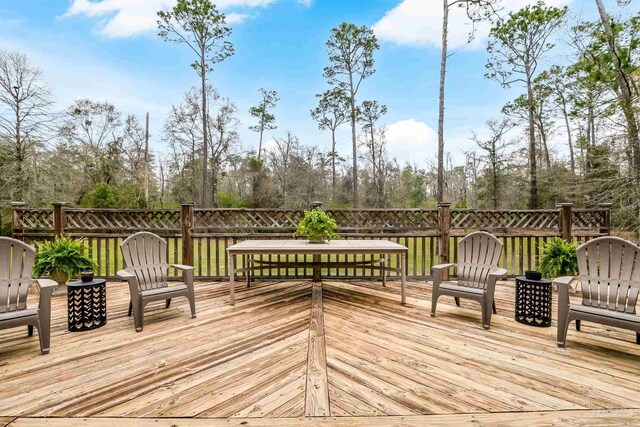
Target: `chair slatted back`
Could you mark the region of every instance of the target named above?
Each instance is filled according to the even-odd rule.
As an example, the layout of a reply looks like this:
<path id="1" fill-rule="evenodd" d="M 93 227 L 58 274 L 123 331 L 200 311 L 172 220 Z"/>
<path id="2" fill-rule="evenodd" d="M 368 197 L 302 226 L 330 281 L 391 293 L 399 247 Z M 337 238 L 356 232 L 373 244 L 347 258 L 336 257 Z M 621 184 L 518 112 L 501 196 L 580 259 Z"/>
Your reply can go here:
<path id="1" fill-rule="evenodd" d="M 582 287 L 583 305 L 633 314 L 636 312 L 636 305 L 640 288 L 640 247 L 629 241 L 615 237 L 602 237 L 594 239 L 579 246 L 577 250 L 577 256 L 579 271 L 578 277 Z"/>
<path id="2" fill-rule="evenodd" d="M 167 242 L 155 234 L 147 232 L 139 232 L 125 239 L 120 246 L 126 269 L 136 275 L 140 290 L 147 290 L 167 287 L 168 266 L 167 261 Z"/>
<path id="3" fill-rule="evenodd" d="M 501 241 L 491 234 L 486 232 L 479 231 L 470 234 L 461 239 L 458 244 L 458 261 L 457 263 L 458 285 L 467 287 L 484 289 L 489 273 L 497 268 L 502 252 L 503 245 Z"/>
<path id="4" fill-rule="evenodd" d="M 32 274 L 32 270 L 35 259 L 35 249 L 27 244 L 17 240 L 5 237 L 0 237 L 0 313 L 14 312 L 20 310 L 26 309 L 26 303 L 30 284 L 33 283 Z"/>

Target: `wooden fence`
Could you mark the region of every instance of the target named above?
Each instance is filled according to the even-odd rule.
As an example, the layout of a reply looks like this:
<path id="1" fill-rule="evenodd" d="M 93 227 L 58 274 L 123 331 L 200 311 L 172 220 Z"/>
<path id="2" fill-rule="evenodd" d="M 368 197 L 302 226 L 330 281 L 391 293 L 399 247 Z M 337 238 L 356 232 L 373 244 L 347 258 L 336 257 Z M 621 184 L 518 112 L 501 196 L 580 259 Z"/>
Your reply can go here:
<path id="1" fill-rule="evenodd" d="M 303 217 L 303 210 L 279 209 L 196 209 L 191 203 L 174 210 L 126 210 L 69 208 L 63 203 L 55 203 L 52 209 L 31 209 L 20 203 L 13 203 L 13 236 L 30 243 L 50 239 L 59 234 L 82 238 L 99 267 L 98 276 L 112 278 L 123 265 L 119 245 L 124 238 L 137 231 L 149 231 L 159 234 L 168 241 L 168 262 L 194 265 L 196 280 L 228 280 L 226 248 L 245 239 L 290 239 L 297 223 Z M 433 264 L 456 261 L 458 240 L 471 231 L 480 230 L 490 231 L 503 241 L 504 247 L 501 264 L 512 276 L 537 267 L 542 245 L 550 238 L 556 236 L 581 242 L 610 233 L 610 204 L 591 210 L 573 209 L 572 204 L 562 204 L 555 210 L 507 210 L 499 211 L 464 209 L 451 209 L 449 204 L 442 204 L 436 209 L 330 209 L 326 211 L 336 220 L 342 239 L 386 239 L 408 246 L 407 269 L 409 278 L 418 280 L 428 278 Z M 357 279 L 370 279 L 379 277 L 375 267 L 337 268 L 334 263 L 354 260 L 351 256 L 333 256 L 324 259 L 323 276 L 328 278 L 348 276 Z M 256 278 L 286 279 L 311 278 L 311 257 L 291 256 L 291 261 L 309 263 L 309 268 L 285 269 L 266 266 Z M 285 261 L 276 255 L 263 257 L 267 261 Z M 360 256 L 357 260 L 371 260 L 371 256 Z M 399 259 L 391 259 L 391 265 L 397 265 Z M 239 267 L 245 264 L 241 258 Z"/>

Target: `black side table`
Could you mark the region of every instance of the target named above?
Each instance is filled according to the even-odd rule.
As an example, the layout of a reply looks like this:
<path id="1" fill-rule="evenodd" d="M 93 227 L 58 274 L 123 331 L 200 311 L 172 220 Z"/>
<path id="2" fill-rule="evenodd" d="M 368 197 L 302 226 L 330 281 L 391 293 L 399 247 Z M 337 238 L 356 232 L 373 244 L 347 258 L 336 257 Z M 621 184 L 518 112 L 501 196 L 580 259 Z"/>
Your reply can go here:
<path id="1" fill-rule="evenodd" d="M 523 276 L 518 276 L 516 280 L 515 311 L 515 320 L 521 323 L 533 326 L 543 327 L 547 327 L 551 326 L 552 301 L 552 281 L 547 279 L 537 280 L 530 280 Z"/>
<path id="2" fill-rule="evenodd" d="M 84 282 L 77 280 L 68 283 L 68 330 L 71 332 L 86 331 L 98 328 L 106 324 L 107 320 L 106 287 L 106 279 L 95 279 L 89 282 Z"/>

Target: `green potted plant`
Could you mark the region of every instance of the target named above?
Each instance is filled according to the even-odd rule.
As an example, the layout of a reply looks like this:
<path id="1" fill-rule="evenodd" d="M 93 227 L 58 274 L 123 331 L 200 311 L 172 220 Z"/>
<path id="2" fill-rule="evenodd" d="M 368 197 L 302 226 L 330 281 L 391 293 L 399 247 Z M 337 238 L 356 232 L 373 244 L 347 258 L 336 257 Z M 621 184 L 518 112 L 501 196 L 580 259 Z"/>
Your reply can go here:
<path id="1" fill-rule="evenodd" d="M 570 243 L 556 236 L 543 245 L 541 260 L 539 268 L 544 277 L 551 278 L 555 278 L 563 276 L 574 276 L 578 274 L 578 268 L 576 251 L 578 246 L 577 243 Z"/>
<path id="2" fill-rule="evenodd" d="M 66 287 L 66 283 L 70 278 L 75 277 L 85 271 L 95 271 L 97 266 L 94 260 L 87 255 L 85 247 L 80 239 L 73 239 L 66 237 L 58 237 L 51 241 L 47 241 L 37 244 L 37 249 L 33 273 L 38 277 L 47 276 L 58 283 L 60 291 L 64 291 Z"/>
<path id="3" fill-rule="evenodd" d="M 305 211 L 303 219 L 297 224 L 296 231 L 293 237 L 304 237 L 308 238 L 310 243 L 326 243 L 327 240 L 334 240 L 339 238 L 335 231 L 338 229 L 335 220 L 318 207 L 310 211 Z"/>

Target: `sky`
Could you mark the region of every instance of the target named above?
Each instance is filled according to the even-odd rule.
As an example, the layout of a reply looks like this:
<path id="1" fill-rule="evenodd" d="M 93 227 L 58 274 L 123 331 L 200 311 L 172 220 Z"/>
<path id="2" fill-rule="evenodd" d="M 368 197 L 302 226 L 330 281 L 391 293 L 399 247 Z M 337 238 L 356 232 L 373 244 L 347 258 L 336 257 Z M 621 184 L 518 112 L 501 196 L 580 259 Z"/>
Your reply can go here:
<path id="1" fill-rule="evenodd" d="M 434 163 L 437 153 L 438 98 L 442 5 L 441 0 L 220 0 L 214 1 L 225 14 L 233 30 L 231 39 L 236 55 L 215 67 L 208 80 L 223 95 L 237 103 L 241 124 L 239 130 L 243 148 L 249 150 L 257 146 L 259 136 L 247 128 L 253 123 L 248 110 L 259 101 L 259 88 L 277 90 L 281 99 L 275 111 L 278 128 L 267 135 L 268 139 L 283 136 L 288 129 L 304 143 L 330 150 L 330 135 L 318 130 L 309 112 L 317 103 L 315 95 L 329 88 L 321 73 L 328 62 L 325 44 L 332 28 L 345 21 L 373 27 L 382 48 L 375 55 L 376 73 L 364 82 L 358 100 L 376 100 L 388 106 L 388 114 L 384 117 L 391 156 L 418 166 Z M 152 149 L 161 156 L 168 150 L 162 138 L 162 128 L 170 107 L 180 102 L 185 91 L 199 84 L 199 78 L 189 65 L 194 60 L 187 47 L 164 42 L 156 34 L 156 11 L 171 8 L 175 0 L 0 0 L 0 48 L 23 52 L 43 71 L 45 80 L 52 89 L 57 109 L 62 110 L 76 99 L 86 98 L 112 102 L 123 114 L 150 115 Z M 467 43 L 469 26 L 461 12 L 454 8 L 451 15 L 445 130 L 446 150 L 456 162 L 461 161 L 464 151 L 472 148 L 471 131 L 481 129 L 488 119 L 498 117 L 501 107 L 521 93 L 520 87 L 507 90 L 484 78 L 488 25 L 481 25 L 472 44 Z M 569 6 L 572 14 L 585 19 L 596 17 L 595 1 L 587 0 L 547 0 L 547 4 Z M 350 130 L 346 124 L 338 133 L 338 151 L 348 158 L 350 151 Z M 535 0 L 503 0 L 505 11 L 515 10 Z M 549 55 L 548 63 L 567 62 L 566 50 L 556 50 Z M 604 2 L 614 12 L 614 0 Z"/>

